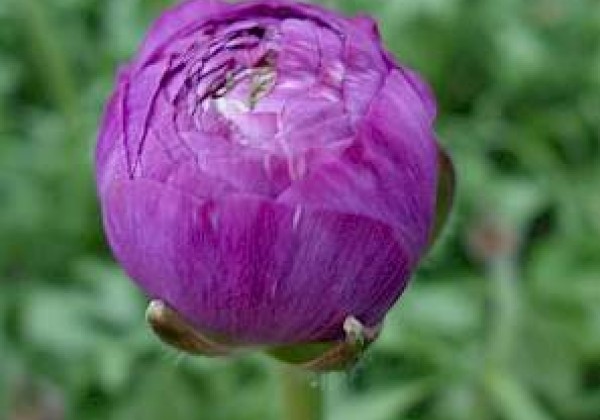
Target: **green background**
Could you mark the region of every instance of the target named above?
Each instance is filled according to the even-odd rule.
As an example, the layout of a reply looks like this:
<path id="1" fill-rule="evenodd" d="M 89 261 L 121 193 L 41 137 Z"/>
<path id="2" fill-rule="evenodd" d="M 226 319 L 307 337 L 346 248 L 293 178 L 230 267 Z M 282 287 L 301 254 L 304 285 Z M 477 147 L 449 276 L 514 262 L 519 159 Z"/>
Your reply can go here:
<path id="1" fill-rule="evenodd" d="M 385 43 L 404 61 L 431 81 L 439 101 L 438 134 L 453 157 L 459 178 L 457 205 L 444 239 L 426 259 L 408 290 L 389 316 L 383 335 L 358 367 L 347 373 L 327 375 L 314 384 L 326 392 L 328 420 L 442 419 L 577 420 L 600 418 L 600 1 L 590 0 L 340 0 L 327 3 L 350 14 L 365 12 L 377 16 Z M 281 419 L 276 364 L 261 355 L 248 355 L 232 361 L 185 357 L 159 343 L 143 325 L 144 299 L 114 263 L 102 236 L 92 173 L 92 154 L 98 120 L 118 65 L 132 55 L 150 21 L 170 2 L 166 0 L 0 0 L 0 418 L 9 420 L 180 419 L 230 420 Z"/>

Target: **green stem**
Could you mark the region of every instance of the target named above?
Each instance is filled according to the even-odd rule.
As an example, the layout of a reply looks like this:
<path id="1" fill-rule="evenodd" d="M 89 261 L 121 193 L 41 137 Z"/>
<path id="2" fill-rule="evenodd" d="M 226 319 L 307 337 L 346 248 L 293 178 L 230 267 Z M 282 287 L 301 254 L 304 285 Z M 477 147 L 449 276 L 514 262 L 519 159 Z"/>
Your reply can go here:
<path id="1" fill-rule="evenodd" d="M 473 408 L 473 418 L 489 418 L 494 410 L 490 400 L 495 395 L 495 391 L 493 379 L 500 375 L 507 375 L 510 370 L 518 328 L 519 316 L 519 300 L 518 265 L 516 256 L 509 252 L 492 257 L 487 263 L 489 287 L 490 315 L 491 320 L 490 331 L 487 344 L 487 354 L 479 398 Z"/>
<path id="2" fill-rule="evenodd" d="M 319 378 L 316 374 L 308 372 L 289 366 L 281 366 L 281 380 L 284 411 L 283 419 L 288 420 L 322 420 L 324 417 L 323 408 L 324 408 L 322 391 Z"/>
<path id="3" fill-rule="evenodd" d="M 490 341 L 489 358 L 490 367 L 497 369 L 504 369 L 510 365 L 518 328 L 519 308 L 519 286 L 517 276 L 517 267 L 516 258 L 511 255 L 506 255 L 491 260 L 489 269 L 490 274 L 493 317 Z"/>

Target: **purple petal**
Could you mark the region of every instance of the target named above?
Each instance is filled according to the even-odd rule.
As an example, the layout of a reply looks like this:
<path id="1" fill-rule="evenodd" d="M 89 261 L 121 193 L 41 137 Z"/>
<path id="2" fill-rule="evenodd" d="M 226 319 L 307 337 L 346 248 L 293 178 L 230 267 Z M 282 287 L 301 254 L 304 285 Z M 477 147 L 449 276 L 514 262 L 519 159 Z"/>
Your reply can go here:
<path id="1" fill-rule="evenodd" d="M 332 339 L 343 337 L 342 325 L 346 316 L 353 315 L 367 325 L 376 325 L 404 288 L 410 269 L 406 253 L 395 240 L 392 230 L 385 225 L 360 216 L 342 215 L 327 211 L 311 211 L 300 207 L 294 208 L 240 195 L 231 195 L 219 200 L 203 200 L 151 181 L 136 180 L 114 183 L 105 199 L 105 226 L 113 249 L 130 276 L 137 280 L 150 297 L 164 300 L 197 326 L 203 329 L 228 335 L 248 343 L 282 343 Z"/>
<path id="2" fill-rule="evenodd" d="M 349 20 L 354 26 L 363 31 L 368 35 L 376 42 L 380 42 L 381 38 L 377 22 L 371 17 L 367 15 L 359 15 Z"/>
<path id="3" fill-rule="evenodd" d="M 117 88 L 110 97 L 105 108 L 103 117 L 98 136 L 98 140 L 95 152 L 95 156 L 96 174 L 98 186 L 98 190 L 101 194 L 108 183 L 117 178 L 128 177 L 129 171 L 127 152 L 124 146 L 124 104 L 125 88 L 127 81 L 127 69 L 122 69 L 119 73 L 117 80 Z"/>
<path id="4" fill-rule="evenodd" d="M 422 78 L 417 72 L 405 66 L 402 66 L 401 70 L 413 88 L 419 96 L 428 115 L 431 123 L 435 119 L 437 112 L 437 107 L 435 97 L 431 88 Z"/>
<path id="5" fill-rule="evenodd" d="M 137 58 L 138 65 L 146 65 L 147 61 L 151 59 L 159 53 L 168 43 L 173 41 L 178 36 L 183 35 L 185 30 L 190 30 L 190 28 L 197 28 L 211 18 L 216 16 L 230 6 L 219 0 L 189 0 L 184 1 L 165 12 L 161 16 L 152 26 L 143 42 Z"/>
<path id="6" fill-rule="evenodd" d="M 396 71 L 391 73 L 372 105 L 368 115 L 352 146 L 347 149 L 342 158 L 325 164 L 305 178 L 297 182 L 279 197 L 278 201 L 293 206 L 302 204 L 315 208 L 326 209 L 342 213 L 363 215 L 395 227 L 400 234 L 403 242 L 418 257 L 427 241 L 427 237 L 432 221 L 436 187 L 437 147 L 427 116 L 414 110 L 415 93 L 400 72 Z"/>

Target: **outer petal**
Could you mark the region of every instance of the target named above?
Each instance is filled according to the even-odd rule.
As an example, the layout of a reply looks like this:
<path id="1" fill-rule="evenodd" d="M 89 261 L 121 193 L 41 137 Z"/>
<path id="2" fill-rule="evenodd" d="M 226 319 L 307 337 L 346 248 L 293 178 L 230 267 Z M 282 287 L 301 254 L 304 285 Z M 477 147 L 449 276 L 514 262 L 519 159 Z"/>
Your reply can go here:
<path id="1" fill-rule="evenodd" d="M 144 69 L 131 77 L 123 86 L 123 112 L 122 116 L 124 126 L 121 135 L 127 151 L 127 158 L 129 174 L 133 177 L 139 165 L 139 160 L 143 150 L 153 119 L 157 113 L 156 101 L 160 92 L 164 85 L 164 80 L 171 64 L 166 60 L 162 60 L 144 68 Z"/>
<path id="2" fill-rule="evenodd" d="M 377 324 L 401 292 L 409 275 L 408 256 L 395 239 L 393 231 L 387 226 L 358 215 L 342 215 L 329 211 L 294 208 L 240 195 L 231 195 L 219 201 L 202 200 L 154 182 L 134 180 L 114 183 L 105 199 L 105 227 L 116 254 L 127 271 L 151 297 L 164 300 L 201 329 L 229 335 L 246 343 L 273 344 L 337 339 L 343 336 L 342 324 L 347 316 L 353 315 L 367 325 Z"/>
<path id="3" fill-rule="evenodd" d="M 358 28 L 363 31 L 370 36 L 371 36 L 374 42 L 380 42 L 381 38 L 377 22 L 371 17 L 367 15 L 359 15 L 350 19 L 350 22 Z"/>
<path id="4" fill-rule="evenodd" d="M 145 65 L 148 61 L 161 52 L 165 45 L 172 41 L 178 36 L 185 35 L 185 30 L 189 31 L 194 28 L 197 28 L 208 20 L 231 7 L 231 6 L 219 0 L 189 0 L 184 1 L 165 12 L 161 16 L 152 26 L 143 42 L 139 53 L 136 62 L 141 66 Z"/>
<path id="5" fill-rule="evenodd" d="M 430 87 L 417 72 L 405 66 L 401 66 L 402 71 L 407 80 L 418 94 L 421 100 L 426 112 L 432 123 L 435 118 L 437 113 L 437 107 L 435 97 Z"/>
<path id="6" fill-rule="evenodd" d="M 427 241 L 434 214 L 436 192 L 437 148 L 428 116 L 423 110 L 415 109 L 414 104 L 418 97 L 400 71 L 392 71 L 371 107 L 353 146 L 347 149 L 342 158 L 325 164 L 282 194 L 278 201 L 293 206 L 302 204 L 314 208 L 333 210 L 341 213 L 362 215 L 394 227 L 405 246 L 410 249 L 415 261 L 420 255 Z"/>
<path id="7" fill-rule="evenodd" d="M 107 183 L 114 179 L 122 178 L 128 176 L 128 168 L 126 148 L 124 146 L 124 139 L 122 135 L 124 128 L 123 113 L 124 115 L 124 91 L 122 88 L 126 82 L 126 77 L 127 69 L 122 69 L 119 74 L 117 84 L 117 88 L 111 96 L 105 108 L 103 118 L 100 126 L 95 153 L 95 159 L 96 179 L 98 190 L 101 195 Z"/>

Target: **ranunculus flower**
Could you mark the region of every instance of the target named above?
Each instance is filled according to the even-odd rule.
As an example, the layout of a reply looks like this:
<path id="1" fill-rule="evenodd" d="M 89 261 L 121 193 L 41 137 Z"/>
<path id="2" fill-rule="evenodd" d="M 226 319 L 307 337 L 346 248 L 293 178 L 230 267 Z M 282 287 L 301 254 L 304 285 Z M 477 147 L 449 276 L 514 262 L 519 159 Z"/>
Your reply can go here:
<path id="1" fill-rule="evenodd" d="M 273 0 L 228 4 L 213 0 L 187 1 L 164 13 L 151 29 L 135 58 L 121 71 L 101 127 L 96 156 L 97 181 L 106 233 L 114 254 L 131 278 L 154 300 L 149 315 L 156 331 L 167 341 L 192 352 L 204 338 L 209 344 L 206 353 L 221 353 L 224 348 L 257 346 L 276 347 L 307 343 L 342 343 L 349 335 L 353 344 L 373 339 L 385 315 L 404 290 L 410 276 L 435 234 L 437 189 L 449 197 L 446 183 L 438 183 L 439 174 L 450 180 L 451 168 L 439 150 L 432 127 L 436 110 L 430 89 L 415 72 L 399 64 L 383 47 L 374 21 L 366 17 L 348 18 L 316 6 Z"/>

